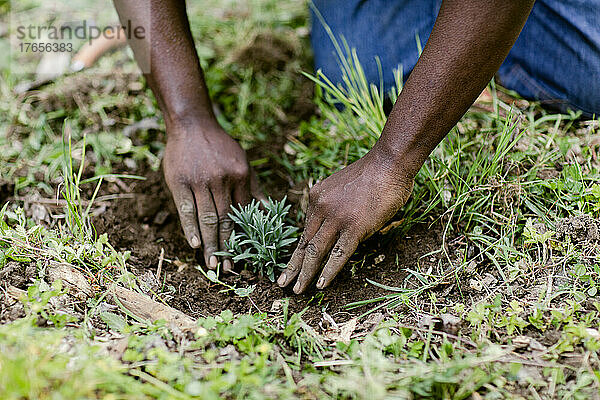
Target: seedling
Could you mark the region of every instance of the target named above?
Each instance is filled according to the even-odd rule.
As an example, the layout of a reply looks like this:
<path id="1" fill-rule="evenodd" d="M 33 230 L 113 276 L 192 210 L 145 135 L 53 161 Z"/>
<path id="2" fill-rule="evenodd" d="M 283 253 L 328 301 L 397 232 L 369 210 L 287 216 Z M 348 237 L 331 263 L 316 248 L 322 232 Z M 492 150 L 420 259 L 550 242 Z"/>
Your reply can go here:
<path id="1" fill-rule="evenodd" d="M 245 267 L 262 276 L 266 275 L 271 281 L 275 281 L 275 272 L 286 267 L 280 261 L 288 253 L 289 245 L 295 242 L 298 228 L 287 224 L 285 220 L 291 205 L 285 205 L 286 198 L 280 201 L 269 200 L 263 202 L 264 210 L 260 208 L 261 203 L 254 200 L 248 205 L 233 209 L 229 215 L 240 230 L 239 233 L 234 230 L 226 242 L 227 250 L 217 253 L 219 255 L 232 257 L 234 262 L 243 262 Z"/>

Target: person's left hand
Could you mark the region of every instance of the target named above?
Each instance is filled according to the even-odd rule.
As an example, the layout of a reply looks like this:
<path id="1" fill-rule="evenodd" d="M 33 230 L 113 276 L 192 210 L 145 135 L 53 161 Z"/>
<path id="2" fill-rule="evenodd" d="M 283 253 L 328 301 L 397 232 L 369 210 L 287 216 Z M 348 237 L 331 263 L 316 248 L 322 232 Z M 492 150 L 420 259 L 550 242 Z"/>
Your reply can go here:
<path id="1" fill-rule="evenodd" d="M 327 287 L 353 254 L 360 242 L 379 230 L 406 202 L 411 194 L 413 183 L 413 176 L 373 149 L 367 155 L 317 184 L 310 190 L 305 229 L 293 254 L 286 268 L 277 281 L 280 287 L 287 286 L 298 277 L 293 289 L 296 294 L 302 293 L 309 285 L 325 261 L 325 265 L 317 282 L 317 288 L 321 289 Z"/>

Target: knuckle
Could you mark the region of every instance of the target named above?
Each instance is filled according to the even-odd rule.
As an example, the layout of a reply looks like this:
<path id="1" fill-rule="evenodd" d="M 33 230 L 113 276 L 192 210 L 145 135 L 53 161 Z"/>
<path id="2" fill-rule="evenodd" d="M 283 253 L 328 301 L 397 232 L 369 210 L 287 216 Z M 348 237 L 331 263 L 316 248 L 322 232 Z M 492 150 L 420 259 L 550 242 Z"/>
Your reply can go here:
<path id="1" fill-rule="evenodd" d="M 320 192 L 317 186 L 313 186 L 310 190 L 308 196 L 310 204 L 311 203 L 315 203 L 317 202 L 319 198 Z"/>
<path id="2" fill-rule="evenodd" d="M 219 220 L 219 225 L 221 230 L 224 231 L 229 231 L 233 230 L 234 224 L 230 217 L 224 217 Z"/>
<path id="3" fill-rule="evenodd" d="M 194 213 L 195 211 L 195 207 L 194 202 L 188 199 L 184 200 L 180 200 L 178 205 L 178 209 L 181 215 L 186 216 Z"/>
<path id="4" fill-rule="evenodd" d="M 341 245 L 335 245 L 331 252 L 331 256 L 338 259 L 343 258 L 346 253 L 346 252 L 345 248 Z"/>
<path id="5" fill-rule="evenodd" d="M 314 213 L 322 215 L 327 214 L 330 210 L 335 210 L 335 206 L 331 206 L 329 202 L 321 196 L 317 195 L 318 196 L 312 199 L 309 199 L 309 209 Z"/>
<path id="6" fill-rule="evenodd" d="M 219 222 L 218 216 L 214 213 L 203 213 L 205 214 L 201 214 L 199 218 L 199 222 L 204 225 L 213 226 L 217 226 Z"/>
<path id="7" fill-rule="evenodd" d="M 182 175 L 178 173 L 174 173 L 170 171 L 165 171 L 165 174 L 164 174 L 167 185 L 171 190 L 175 190 L 181 187 L 181 186 L 185 186 L 188 185 L 188 180 Z"/>
<path id="8" fill-rule="evenodd" d="M 302 249 L 306 248 L 307 242 L 304 232 L 300 237 L 298 243 L 297 248 Z"/>
<path id="9" fill-rule="evenodd" d="M 222 186 L 226 179 L 224 175 L 219 173 L 212 173 L 208 175 L 207 175 L 205 179 L 205 183 L 210 187 L 217 187 Z"/>
<path id="10" fill-rule="evenodd" d="M 316 258 L 318 254 L 318 249 L 317 245 L 313 242 L 311 241 L 306 245 L 305 252 L 307 256 L 312 258 Z"/>
<path id="11" fill-rule="evenodd" d="M 248 164 L 244 163 L 237 163 L 232 166 L 232 169 L 230 173 L 230 174 L 233 179 L 237 181 L 244 180 L 248 177 L 250 172 Z"/>
<path id="12" fill-rule="evenodd" d="M 289 265 L 286 270 L 286 273 L 289 274 L 294 275 L 297 273 L 301 266 L 299 265 Z"/>

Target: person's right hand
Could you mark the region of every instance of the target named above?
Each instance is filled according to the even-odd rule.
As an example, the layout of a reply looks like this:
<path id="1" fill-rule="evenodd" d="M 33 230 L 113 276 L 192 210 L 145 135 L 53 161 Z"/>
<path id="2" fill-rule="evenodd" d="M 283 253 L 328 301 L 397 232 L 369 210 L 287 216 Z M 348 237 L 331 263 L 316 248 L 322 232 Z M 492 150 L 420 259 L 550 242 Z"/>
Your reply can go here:
<path id="1" fill-rule="evenodd" d="M 164 170 L 166 181 L 174 199 L 185 236 L 191 247 L 198 248 L 203 245 L 205 262 L 209 268 L 214 269 L 218 266 L 218 258 L 214 253 L 220 250 L 226 250 L 223 242 L 230 237 L 234 224 L 228 216 L 232 204 L 247 204 L 253 196 L 261 197 L 256 179 L 250 168 L 244 151 L 237 142 L 226 133 L 216 122 L 179 127 L 169 129 L 164 158 Z M 223 259 L 223 270 L 231 271 L 234 265 L 230 259 Z"/>

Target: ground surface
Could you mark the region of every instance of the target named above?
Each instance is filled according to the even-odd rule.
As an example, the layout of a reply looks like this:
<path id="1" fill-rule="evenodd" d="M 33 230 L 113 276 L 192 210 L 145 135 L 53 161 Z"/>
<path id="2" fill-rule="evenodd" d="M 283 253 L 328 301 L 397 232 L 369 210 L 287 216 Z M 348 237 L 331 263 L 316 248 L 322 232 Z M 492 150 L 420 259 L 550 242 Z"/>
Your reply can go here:
<path id="1" fill-rule="evenodd" d="M 0 307 L 0 398 L 246 398 L 562 398 L 591 399 L 600 394 L 600 160 L 600 120 L 581 120 L 577 114 L 555 114 L 492 85 L 433 154 L 417 178 L 412 198 L 388 226 L 364 243 L 328 289 L 296 295 L 252 271 L 253 265 L 216 278 L 208 275 L 201 256 L 186 244 L 160 165 L 166 137 L 162 118 L 152 95 L 126 50 L 106 55 L 93 69 L 61 77 L 38 87 L 32 84 L 39 55 L 9 53 L 1 65 L 5 80 L 0 81 Z M 384 102 L 359 83 L 336 97 L 322 80 L 318 88 L 300 72 L 311 71 L 306 4 L 297 1 L 239 0 L 188 3 L 191 25 L 220 124 L 246 148 L 266 194 L 292 205 L 287 221 L 301 229 L 309 186 L 363 155 L 375 141 L 385 120 Z M 35 1 L 19 11 L 42 21 L 47 17 Z M 108 5 L 96 4 L 98 20 L 115 18 Z M 67 6 L 63 11 L 72 21 L 86 14 Z M 95 179 L 104 177 L 97 193 Z M 330 105 L 333 99 L 345 108 Z"/>

